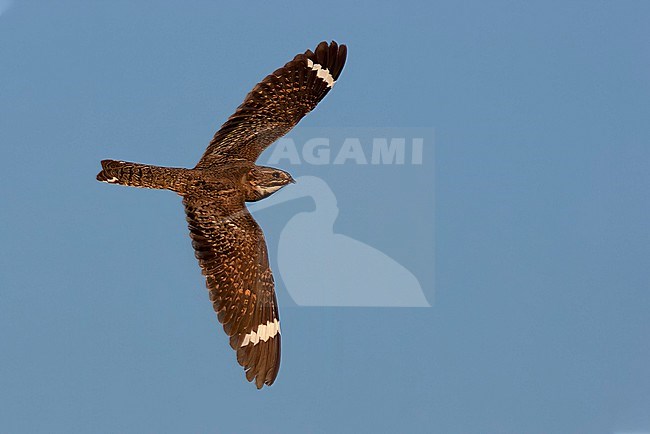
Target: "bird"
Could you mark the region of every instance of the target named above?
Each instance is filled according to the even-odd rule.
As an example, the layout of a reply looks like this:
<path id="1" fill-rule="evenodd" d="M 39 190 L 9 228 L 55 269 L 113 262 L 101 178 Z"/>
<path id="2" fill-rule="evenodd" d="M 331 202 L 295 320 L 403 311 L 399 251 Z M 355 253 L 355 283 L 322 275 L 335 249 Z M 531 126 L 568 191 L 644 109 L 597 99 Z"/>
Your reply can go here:
<path id="1" fill-rule="evenodd" d="M 250 91 L 242 103 L 214 135 L 203 155 L 194 168 L 165 167 L 114 160 L 102 160 L 97 180 L 105 183 L 144 188 L 170 190 L 181 196 L 194 252 L 205 279 L 210 301 L 236 355 L 237 362 L 244 368 L 246 379 L 259 389 L 273 384 L 279 372 L 281 351 L 280 321 L 274 281 L 263 231 L 248 211 L 246 203 L 259 201 L 295 181 L 287 171 L 255 164 L 263 150 L 287 133 L 328 94 L 341 74 L 347 57 L 347 45 L 323 41 L 313 50 L 307 50 L 267 76 Z"/>

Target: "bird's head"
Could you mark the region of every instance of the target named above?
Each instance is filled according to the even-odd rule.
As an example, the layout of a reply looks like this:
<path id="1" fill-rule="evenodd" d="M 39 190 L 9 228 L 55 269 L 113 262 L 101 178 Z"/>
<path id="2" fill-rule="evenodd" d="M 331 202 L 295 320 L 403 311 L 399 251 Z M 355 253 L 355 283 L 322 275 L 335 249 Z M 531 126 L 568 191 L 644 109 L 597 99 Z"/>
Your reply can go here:
<path id="1" fill-rule="evenodd" d="M 246 198 L 247 201 L 255 201 L 267 197 L 281 188 L 291 183 L 296 183 L 290 174 L 279 169 L 262 166 L 254 166 L 248 173 L 245 180 L 246 186 L 250 188 Z"/>

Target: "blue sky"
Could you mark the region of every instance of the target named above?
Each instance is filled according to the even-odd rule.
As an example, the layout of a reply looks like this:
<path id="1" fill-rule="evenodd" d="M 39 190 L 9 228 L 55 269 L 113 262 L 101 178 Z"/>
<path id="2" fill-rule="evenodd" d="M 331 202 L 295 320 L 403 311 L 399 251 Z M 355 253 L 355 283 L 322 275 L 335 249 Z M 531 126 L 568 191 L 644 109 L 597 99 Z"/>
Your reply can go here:
<path id="1" fill-rule="evenodd" d="M 307 2 L 228 4 L 206 1 L 53 2 L 17 0 L 0 6 L 0 235 L 0 430 L 8 432 L 275 432 L 607 433 L 650 430 L 650 235 L 648 188 L 650 184 L 650 54 L 649 1 L 493 2 Z M 333 229 L 375 247 L 406 266 L 417 277 L 432 308 L 300 307 L 278 286 L 283 327 L 283 362 L 276 385 L 260 392 L 247 383 L 215 319 L 190 244 L 179 198 L 170 193 L 107 186 L 93 180 L 103 157 L 188 167 L 195 165 L 210 137 L 259 79 L 325 38 L 349 45 L 349 60 L 337 85 L 320 106 L 301 123 L 303 128 L 434 129 L 436 145 L 427 147 L 423 166 L 315 168 L 337 195 L 340 215 Z M 295 213 L 313 206 L 303 199 L 259 212 L 273 257 L 281 228 Z M 310 175 L 312 166 L 280 166 L 300 175 Z"/>

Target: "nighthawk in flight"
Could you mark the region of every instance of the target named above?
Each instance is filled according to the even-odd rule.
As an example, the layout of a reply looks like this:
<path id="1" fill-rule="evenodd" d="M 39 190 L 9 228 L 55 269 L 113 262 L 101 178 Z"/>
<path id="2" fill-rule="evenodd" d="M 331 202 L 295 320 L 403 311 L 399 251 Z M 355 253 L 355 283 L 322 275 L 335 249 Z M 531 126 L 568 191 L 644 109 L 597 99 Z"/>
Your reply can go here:
<path id="1" fill-rule="evenodd" d="M 197 165 L 193 169 L 163 167 L 104 159 L 97 181 L 136 187 L 171 190 L 182 196 L 195 255 L 205 276 L 211 302 L 237 356 L 238 363 L 245 368 L 247 381 L 254 381 L 257 388 L 274 383 L 280 364 L 280 325 L 274 283 L 263 233 L 247 209 L 245 203 L 263 199 L 293 181 L 290 174 L 281 170 L 254 164 L 262 151 L 289 131 L 322 100 L 336 82 L 344 66 L 347 50 L 345 45 L 321 42 L 314 51 L 308 50 L 268 76 L 255 86 L 235 112 L 215 134 Z"/>

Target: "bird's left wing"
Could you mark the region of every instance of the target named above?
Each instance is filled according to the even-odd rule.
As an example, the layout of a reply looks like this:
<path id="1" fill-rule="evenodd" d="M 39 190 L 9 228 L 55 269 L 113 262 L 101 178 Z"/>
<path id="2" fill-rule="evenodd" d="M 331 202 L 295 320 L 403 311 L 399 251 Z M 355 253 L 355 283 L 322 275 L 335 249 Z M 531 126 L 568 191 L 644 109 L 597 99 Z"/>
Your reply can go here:
<path id="1" fill-rule="evenodd" d="M 218 201 L 208 197 L 188 195 L 183 198 L 193 247 L 203 273 L 206 277 L 206 283 L 213 306 L 218 318 L 230 339 L 230 345 L 236 351 L 238 363 L 244 367 L 248 381 L 255 381 L 257 388 L 274 383 L 279 369 L 281 352 L 279 318 L 272 273 L 269 265 L 267 249 L 263 232 L 245 207 L 244 200 L 236 195 L 229 197 L 220 197 Z"/>
<path id="2" fill-rule="evenodd" d="M 324 98 L 340 75 L 346 59 L 347 49 L 345 45 L 339 45 L 335 42 L 321 42 L 314 51 L 308 50 L 268 76 L 255 86 L 235 112 L 216 133 L 198 164 L 196 168 L 207 168 L 232 159 L 244 159 L 254 163 L 265 148 L 291 130 L 294 126 Z"/>

